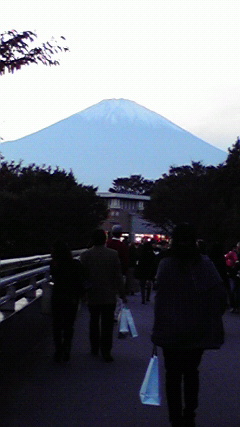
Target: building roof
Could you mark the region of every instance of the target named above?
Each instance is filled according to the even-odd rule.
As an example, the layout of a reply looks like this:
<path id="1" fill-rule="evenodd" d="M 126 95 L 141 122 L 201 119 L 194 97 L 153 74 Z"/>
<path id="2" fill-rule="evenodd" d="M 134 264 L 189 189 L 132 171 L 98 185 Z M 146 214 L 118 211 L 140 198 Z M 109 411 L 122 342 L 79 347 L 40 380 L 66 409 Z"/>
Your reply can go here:
<path id="1" fill-rule="evenodd" d="M 134 194 L 119 193 L 107 192 L 98 192 L 97 195 L 103 198 L 111 198 L 126 199 L 144 201 L 148 201 L 150 200 L 150 196 Z"/>

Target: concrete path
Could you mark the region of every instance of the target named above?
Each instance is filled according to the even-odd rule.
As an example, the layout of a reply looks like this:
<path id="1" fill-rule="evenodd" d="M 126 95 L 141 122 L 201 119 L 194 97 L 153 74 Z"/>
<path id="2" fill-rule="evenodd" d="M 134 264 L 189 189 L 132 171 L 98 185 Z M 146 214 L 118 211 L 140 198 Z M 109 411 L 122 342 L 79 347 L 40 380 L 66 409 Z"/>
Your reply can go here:
<path id="1" fill-rule="evenodd" d="M 164 374 L 162 354 L 159 349 L 160 367 L 162 371 L 163 402 L 161 407 L 142 405 L 139 398 L 139 390 L 151 355 L 152 347 L 150 338 L 153 319 L 153 296 L 151 302 L 145 305 L 141 304 L 140 294 L 128 298 L 128 305 L 132 312 L 139 335 L 137 338 L 118 339 L 115 325 L 113 355 L 115 360 L 111 363 L 104 362 L 101 357 L 94 358 L 89 353 L 88 330 L 89 313 L 86 306 L 82 306 L 77 320 L 71 362 L 58 364 L 52 361 L 53 347 L 51 336 L 47 336 L 35 350 L 23 357 L 1 361 L 1 403 L 0 426 L 5 427 L 105 427 L 169 427 L 164 387 Z M 201 366 L 201 380 L 200 403 L 197 416 L 197 427 L 240 427 L 240 315 L 226 313 L 224 317 L 226 340 L 221 350 L 205 352 Z"/>

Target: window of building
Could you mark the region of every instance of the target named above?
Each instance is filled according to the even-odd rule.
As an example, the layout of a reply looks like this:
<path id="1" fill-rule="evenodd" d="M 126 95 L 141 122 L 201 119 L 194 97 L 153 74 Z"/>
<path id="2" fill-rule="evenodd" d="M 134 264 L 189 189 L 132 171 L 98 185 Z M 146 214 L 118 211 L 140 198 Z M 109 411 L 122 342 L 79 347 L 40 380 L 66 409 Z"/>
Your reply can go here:
<path id="1" fill-rule="evenodd" d="M 119 208 L 120 206 L 120 200 L 118 199 L 111 199 L 110 204 L 111 207 L 114 208 Z"/>

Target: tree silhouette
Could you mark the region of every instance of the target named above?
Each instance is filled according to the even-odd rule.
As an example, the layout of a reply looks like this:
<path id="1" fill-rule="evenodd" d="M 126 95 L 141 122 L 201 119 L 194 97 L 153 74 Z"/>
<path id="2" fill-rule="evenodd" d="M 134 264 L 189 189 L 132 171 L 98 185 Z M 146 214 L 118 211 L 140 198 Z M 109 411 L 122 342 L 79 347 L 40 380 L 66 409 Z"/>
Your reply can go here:
<path id="1" fill-rule="evenodd" d="M 24 168 L 21 163 L 2 161 L 0 168 L 0 257 L 7 258 L 50 252 L 52 243 L 59 238 L 67 241 L 72 250 L 87 246 L 92 230 L 100 225 L 107 218 L 107 208 L 105 202 L 96 193 L 95 187 L 78 184 L 72 172 L 67 172 L 61 169 L 42 166 L 30 165 Z"/>
<path id="2" fill-rule="evenodd" d="M 165 174 L 157 180 L 152 190 L 150 202 L 146 205 L 144 215 L 146 219 L 151 220 L 160 226 L 173 225 L 183 221 L 187 221 L 193 224 L 198 232 L 198 236 L 205 239 L 208 243 L 213 243 L 217 241 L 224 245 L 226 250 L 233 244 L 240 241 L 240 140 L 238 137 L 236 141 L 228 151 L 228 155 L 225 162 L 216 166 L 205 166 L 198 162 L 194 162 L 190 165 L 186 165 L 178 167 L 171 167 L 168 174 Z"/>
<path id="3" fill-rule="evenodd" d="M 129 177 L 124 177 L 118 178 L 113 181 L 113 185 L 109 190 L 110 192 L 121 193 L 133 194 L 144 195 L 148 195 L 152 192 L 151 191 L 154 184 L 154 181 L 146 179 L 140 175 L 132 175 Z"/>
<path id="4" fill-rule="evenodd" d="M 37 37 L 37 34 L 31 31 L 25 31 L 20 33 L 15 30 L 11 30 L 0 34 L 0 75 L 4 75 L 6 71 L 12 73 L 17 70 L 21 69 L 22 66 L 28 65 L 34 63 L 36 64 L 41 63 L 48 66 L 59 65 L 59 61 L 52 58 L 56 53 L 69 51 L 68 47 L 63 47 L 53 38 L 45 43 L 43 43 L 39 46 L 35 46 L 31 47 L 29 43 L 33 43 Z M 62 35 L 60 39 L 65 40 L 65 39 Z"/>

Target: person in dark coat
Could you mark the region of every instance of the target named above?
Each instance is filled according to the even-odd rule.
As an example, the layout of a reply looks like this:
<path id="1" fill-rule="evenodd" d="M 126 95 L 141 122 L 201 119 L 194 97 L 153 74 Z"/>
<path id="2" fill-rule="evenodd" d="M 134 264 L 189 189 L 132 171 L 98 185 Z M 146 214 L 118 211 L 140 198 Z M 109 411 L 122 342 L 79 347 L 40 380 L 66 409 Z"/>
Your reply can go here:
<path id="1" fill-rule="evenodd" d="M 129 265 L 127 277 L 127 282 L 126 287 L 128 292 L 132 295 L 139 291 L 139 283 L 135 276 L 135 271 L 136 267 L 138 250 L 134 241 L 129 246 Z"/>
<path id="2" fill-rule="evenodd" d="M 88 284 L 87 295 L 88 303 L 90 314 L 90 342 L 92 355 L 97 356 L 100 350 L 105 361 L 110 362 L 114 360 L 111 354 L 112 346 L 112 339 L 114 323 L 114 312 L 116 307 L 117 293 L 123 299 L 125 298 L 124 291 L 124 287 L 120 261 L 117 251 L 106 247 L 106 233 L 101 229 L 97 229 L 93 232 L 92 239 L 92 247 L 81 255 L 81 260 L 86 271 Z"/>
<path id="3" fill-rule="evenodd" d="M 84 296 L 84 272 L 81 262 L 72 258 L 71 252 L 68 246 L 65 242 L 59 241 L 54 244 L 52 251 L 52 260 L 50 266 L 50 271 L 54 285 L 53 284 L 52 301 L 53 335 L 55 346 L 55 361 L 59 362 L 62 360 L 68 361 L 70 357 L 71 346 L 74 330 L 74 324 L 78 308 L 80 298 Z"/>
<path id="4" fill-rule="evenodd" d="M 222 316 L 226 306 L 226 293 L 220 276 L 211 260 L 205 255 L 200 254 L 196 245 L 196 240 L 194 231 L 190 225 L 184 223 L 176 227 L 173 232 L 171 247 L 167 256 L 160 261 L 157 273 L 158 290 L 155 299 L 155 310 L 152 340 L 155 345 L 162 347 L 166 372 L 166 394 L 168 403 L 169 419 L 172 426 L 187 426 L 191 427 L 195 426 L 195 412 L 198 406 L 199 373 L 198 369 L 204 349 L 218 349 L 223 343 L 224 338 Z M 184 409 L 182 407 L 182 381 L 183 385 Z"/>
<path id="5" fill-rule="evenodd" d="M 155 272 L 154 268 L 155 264 L 155 256 L 153 250 L 152 243 L 149 241 L 145 241 L 139 246 L 138 251 L 138 259 L 135 271 L 135 275 L 137 279 L 139 279 L 140 286 L 141 290 L 142 304 L 146 304 L 146 301 L 150 301 L 150 298 L 153 281 L 155 276 Z"/>

